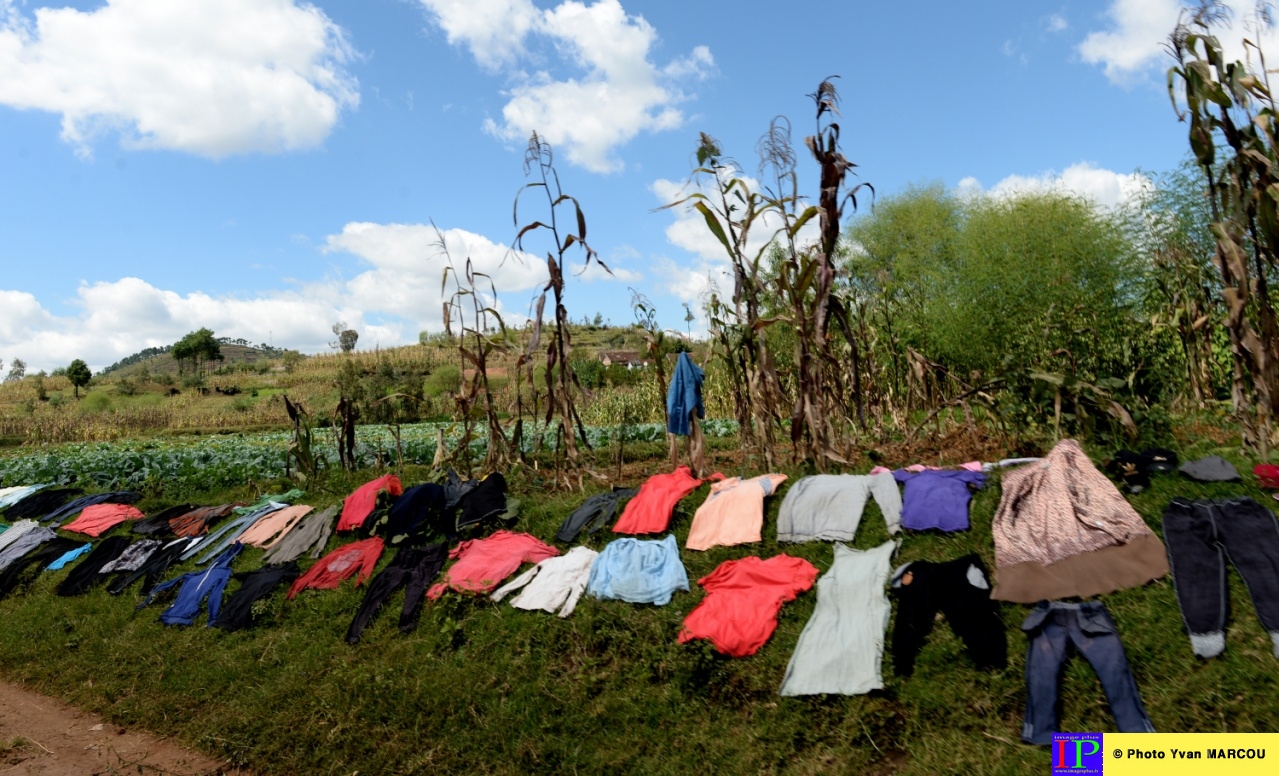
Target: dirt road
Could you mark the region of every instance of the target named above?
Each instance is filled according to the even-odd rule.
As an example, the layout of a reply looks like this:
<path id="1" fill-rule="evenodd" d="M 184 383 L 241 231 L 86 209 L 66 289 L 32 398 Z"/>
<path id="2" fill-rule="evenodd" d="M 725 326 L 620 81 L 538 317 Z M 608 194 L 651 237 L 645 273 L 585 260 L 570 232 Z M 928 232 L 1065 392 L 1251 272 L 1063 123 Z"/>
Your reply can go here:
<path id="1" fill-rule="evenodd" d="M 176 776 L 211 776 L 215 774 L 247 776 L 243 771 L 226 769 L 220 762 L 168 740 L 113 725 L 61 702 L 0 681 L 0 776 L 35 774 L 42 776 L 106 776 L 112 774 L 162 774 Z"/>

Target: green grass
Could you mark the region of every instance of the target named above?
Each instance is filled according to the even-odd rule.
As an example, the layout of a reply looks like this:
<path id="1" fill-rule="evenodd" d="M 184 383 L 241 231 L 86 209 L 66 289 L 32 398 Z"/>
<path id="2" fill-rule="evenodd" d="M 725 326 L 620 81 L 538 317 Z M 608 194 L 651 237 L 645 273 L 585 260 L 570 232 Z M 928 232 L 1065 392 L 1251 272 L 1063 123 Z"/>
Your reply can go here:
<path id="1" fill-rule="evenodd" d="M 1017 628 L 1029 607 L 1003 606 L 1010 646 L 1009 667 L 993 674 L 974 670 L 948 627 L 939 627 L 921 655 L 913 678 L 899 679 L 885 660 L 885 691 L 854 697 L 780 698 L 776 689 L 817 596 L 810 591 L 782 609 L 778 631 L 755 657 L 725 659 L 704 643 L 676 644 L 681 620 L 703 597 L 697 585 L 662 608 L 585 599 L 567 620 L 454 594 L 426 607 L 416 632 L 405 637 L 395 628 L 401 598 L 394 597 L 354 648 L 342 639 L 363 594 L 348 583 L 336 591 L 306 591 L 293 602 L 270 598 L 260 627 L 233 635 L 202 627 L 168 628 L 155 621 L 161 605 L 135 612 L 135 596 L 112 597 L 101 591 L 66 600 L 51 592 L 65 572 L 45 573 L 31 588 L 0 602 L 0 674 L 103 715 L 113 723 L 143 726 L 267 774 L 600 772 L 687 773 L 733 772 L 949 774 L 1040 774 L 1048 771 L 1048 752 L 1018 743 L 1024 700 L 1024 637 Z M 1161 732 L 1279 731 L 1279 684 L 1270 645 L 1237 574 L 1231 573 L 1227 652 L 1211 662 L 1192 657 L 1170 579 L 1103 597 L 1118 624 L 1148 711 Z M 973 499 L 971 531 L 951 535 L 907 533 L 895 563 L 916 559 L 947 560 L 975 550 L 994 568 L 990 523 L 1000 495 L 996 481 Z M 833 549 L 825 543 L 780 546 L 773 540 L 780 497 L 769 498 L 763 544 L 681 554 L 692 581 L 732 558 L 788 552 L 828 569 Z M 1101 687 L 1085 661 L 1073 659 L 1063 677 L 1063 730 L 1114 730 Z M 519 527 L 547 540 L 582 496 L 551 492 L 529 477 L 515 487 L 524 507 Z M 1171 496 L 1213 497 L 1244 492 L 1272 505 L 1268 496 L 1247 485 L 1198 485 L 1169 475 L 1132 501 L 1157 531 L 1163 508 Z M 332 478 L 307 501 L 320 507 L 337 502 L 372 471 Z M 889 538 L 873 501 L 867 506 L 855 547 L 870 548 Z M 672 524 L 682 547 L 706 486 L 680 502 Z M 164 493 L 162 498 L 213 501 L 252 495 L 243 487 L 235 491 Z M 235 562 L 238 571 L 257 567 L 261 552 L 249 549 Z M 417 482 L 426 470 L 412 469 L 405 482 Z M 587 542 L 599 549 L 612 535 Z M 267 492 L 285 483 L 258 483 Z"/>

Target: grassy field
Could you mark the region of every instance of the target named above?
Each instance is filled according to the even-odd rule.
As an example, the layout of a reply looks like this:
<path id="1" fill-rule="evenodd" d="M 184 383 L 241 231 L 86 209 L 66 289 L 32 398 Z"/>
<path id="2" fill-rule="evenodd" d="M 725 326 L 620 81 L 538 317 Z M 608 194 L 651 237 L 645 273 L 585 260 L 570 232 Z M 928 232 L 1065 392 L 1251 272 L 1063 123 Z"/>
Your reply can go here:
<path id="1" fill-rule="evenodd" d="M 885 661 L 885 691 L 854 697 L 781 698 L 776 694 L 788 660 L 816 601 L 812 591 L 784 607 L 774 638 L 753 658 L 725 659 L 705 644 L 674 642 L 683 618 L 703 597 L 697 584 L 663 608 L 585 599 L 568 620 L 453 594 L 427 606 L 416 632 L 404 637 L 395 627 L 396 597 L 354 648 L 342 638 L 363 593 L 347 583 L 338 591 L 307 591 L 293 602 L 270 598 L 255 630 L 232 634 L 202 627 L 168 628 L 155 621 L 161 606 L 136 611 L 134 596 L 112 597 L 99 590 L 78 599 L 58 599 L 51 590 L 66 572 L 52 572 L 0 604 L 0 672 L 5 678 L 60 697 L 120 724 L 143 726 L 262 773 L 589 772 L 818 772 L 1040 774 L 1048 768 L 1048 752 L 1017 742 L 1024 703 L 1024 638 L 1017 628 L 1028 607 L 1002 606 L 1010 637 L 1010 665 L 1000 673 L 976 672 L 947 628 L 936 630 L 910 679 L 898 679 Z M 1236 574 L 1232 574 L 1227 650 L 1221 658 L 1200 662 L 1190 652 L 1170 579 L 1107 596 L 1151 717 L 1160 731 L 1271 731 L 1279 729 L 1279 685 L 1269 641 Z M 990 522 L 1000 495 L 997 478 L 972 501 L 972 530 L 954 535 L 908 533 L 895 560 L 947 560 L 975 550 L 994 568 Z M 692 581 L 727 559 L 784 552 L 807 558 L 825 572 L 833 551 L 826 543 L 778 546 L 774 537 L 779 497 L 769 498 L 763 545 L 681 552 Z M 1063 730 L 1114 730 L 1100 685 L 1085 662 L 1075 658 L 1064 674 Z M 525 507 L 519 527 L 547 540 L 583 495 L 548 492 L 531 472 L 513 479 Z M 1170 475 L 1132 501 L 1157 532 L 1162 511 L 1171 496 L 1212 497 L 1245 492 L 1269 504 L 1269 497 L 1249 485 L 1199 485 Z M 210 491 L 187 486 L 149 496 L 144 508 L 188 498 L 207 503 L 255 495 L 244 488 Z M 319 507 L 334 503 L 375 471 L 331 477 L 306 500 Z M 866 510 L 855 547 L 871 548 L 888 537 L 873 501 Z M 672 526 L 682 546 L 705 487 L 680 503 Z M 664 468 L 659 459 L 628 468 L 630 482 Z M 250 549 L 235 564 L 239 571 L 256 567 L 261 553 Z M 1232 451 L 1186 442 L 1187 455 Z M 409 468 L 406 483 L 427 477 L 427 469 Z M 732 460 L 728 443 L 715 454 L 722 465 Z M 610 536 L 587 542 L 598 549 Z"/>

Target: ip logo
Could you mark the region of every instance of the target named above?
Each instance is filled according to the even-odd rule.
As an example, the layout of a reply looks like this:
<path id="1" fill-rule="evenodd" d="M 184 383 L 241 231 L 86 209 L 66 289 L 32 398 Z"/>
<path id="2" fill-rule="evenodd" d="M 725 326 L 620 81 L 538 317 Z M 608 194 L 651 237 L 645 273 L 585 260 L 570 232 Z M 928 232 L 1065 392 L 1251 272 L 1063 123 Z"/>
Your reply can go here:
<path id="1" fill-rule="evenodd" d="M 1052 774 L 1070 774 L 1076 776 L 1103 773 L 1103 737 L 1101 733 L 1059 733 L 1053 735 L 1052 748 Z"/>

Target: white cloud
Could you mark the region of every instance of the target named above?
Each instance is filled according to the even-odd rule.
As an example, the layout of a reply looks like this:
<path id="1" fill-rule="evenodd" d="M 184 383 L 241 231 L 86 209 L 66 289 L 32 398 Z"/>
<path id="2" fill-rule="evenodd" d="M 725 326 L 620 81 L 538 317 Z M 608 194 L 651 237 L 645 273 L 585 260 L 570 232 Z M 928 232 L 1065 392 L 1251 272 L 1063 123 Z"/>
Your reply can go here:
<path id="1" fill-rule="evenodd" d="M 197 291 L 185 295 L 159 288 L 132 276 L 109 282 L 81 283 L 75 295 L 76 314 L 56 316 L 28 292 L 0 290 L 0 358 L 22 357 L 34 369 L 51 369 L 82 357 L 96 370 L 143 348 L 170 344 L 188 332 L 206 326 L 220 335 L 314 352 L 326 350 L 332 336 L 329 328 L 335 320 L 345 320 L 360 333 L 360 346 L 388 346 L 416 341 L 417 331 L 442 329 L 441 281 L 445 264 L 433 228 L 419 224 L 348 223 L 340 233 L 326 237 L 322 251 L 350 253 L 372 266 L 347 280 L 333 278 L 299 284 L 295 289 L 267 291 L 253 297 L 215 296 Z M 476 271 L 490 274 L 500 297 L 492 302 L 510 324 L 519 322 L 523 316 L 505 312 L 500 295 L 530 291 L 546 281 L 546 262 L 528 254 L 512 253 L 507 247 L 464 229 L 441 230 L 460 271 L 469 256 Z"/>
<path id="2" fill-rule="evenodd" d="M 1109 30 L 1090 32 L 1078 46 L 1078 51 L 1084 62 L 1103 66 L 1106 76 L 1114 83 L 1128 84 L 1149 74 L 1152 69 L 1162 72 L 1173 62 L 1163 47 L 1182 13 L 1195 4 L 1184 0 L 1113 0 L 1106 14 L 1112 24 Z M 1266 51 L 1274 51 L 1279 34 L 1274 26 L 1264 29 L 1259 36 L 1246 28 L 1252 22 L 1255 0 L 1223 0 L 1232 12 L 1229 22 L 1215 31 L 1229 60 L 1242 60 L 1246 56 L 1241 41 L 1245 36 L 1257 41 Z"/>
<path id="3" fill-rule="evenodd" d="M 1050 32 L 1054 33 L 1063 32 L 1069 28 L 1069 24 L 1064 15 L 1057 13 L 1049 16 L 1045 24 L 1046 29 Z"/>
<path id="4" fill-rule="evenodd" d="M 995 197 L 1044 191 L 1054 191 L 1065 192 L 1081 196 L 1103 207 L 1116 207 L 1151 186 L 1150 180 L 1139 173 L 1120 173 L 1100 168 L 1086 161 L 1072 165 L 1061 172 L 1049 171 L 1037 176 L 1010 175 L 997 183 L 988 192 Z M 977 178 L 967 177 L 959 182 L 958 189 L 963 194 L 974 194 L 983 191 Z"/>
<path id="5" fill-rule="evenodd" d="M 485 120 L 484 129 L 499 139 L 523 143 L 535 130 L 554 146 L 563 148 L 569 161 L 594 172 L 614 172 L 624 166 L 614 151 L 641 133 L 679 128 L 685 117 L 675 106 L 688 97 L 676 87 L 676 81 L 705 77 L 715 66 L 710 50 L 703 45 L 659 68 L 649 57 L 658 40 L 656 30 L 640 16 L 629 16 L 618 0 L 599 0 L 592 5 L 566 0 L 552 9 L 540 10 L 529 0 L 420 0 L 453 44 L 465 44 L 480 65 L 490 70 L 503 70 L 514 82 L 502 111 L 502 121 Z M 560 63 L 579 71 L 578 77 L 559 78 L 545 69 L 530 73 L 516 67 L 521 62 L 535 59 L 526 48 L 530 42 L 550 43 Z"/>
<path id="6" fill-rule="evenodd" d="M 353 222 L 346 225 L 341 233 L 327 237 L 324 252 L 351 252 L 375 267 L 353 278 L 348 285 L 356 301 L 366 307 L 411 317 L 427 303 L 437 308 L 443 274 L 448 262 L 440 248 L 439 237 L 432 226 L 419 224 L 384 224 Z M 457 271 L 464 272 L 467 259 L 471 260 L 474 272 L 489 275 L 498 293 L 529 290 L 546 282 L 548 271 L 544 260 L 528 253 L 514 251 L 481 235 L 461 229 L 440 230 Z M 489 284 L 477 277 L 477 285 L 484 289 Z"/>
<path id="7" fill-rule="evenodd" d="M 25 359 L 32 369 L 51 369 L 82 357 L 96 370 L 143 348 L 170 344 L 188 332 L 207 325 L 220 336 L 243 337 L 257 343 L 271 338 L 277 344 L 313 351 L 323 349 L 331 335 L 327 328 L 338 317 L 353 321 L 364 337 L 383 333 L 365 325 L 358 312 L 341 308 L 336 286 L 314 286 L 305 293 L 282 292 L 249 299 L 213 296 L 197 292 L 186 295 L 159 289 L 138 278 L 127 277 L 114 282 L 82 283 L 76 293 L 77 315 L 56 316 L 42 306 L 29 293 L 0 291 L 0 299 L 18 298 L 22 305 L 0 304 L 0 352 Z"/>
<path id="8" fill-rule="evenodd" d="M 315 147 L 329 134 L 343 110 L 358 106 L 357 82 L 343 68 L 353 55 L 342 30 L 314 6 L 289 0 L 185 0 L 179 3 L 142 0 L 111 0 L 89 13 L 71 8 L 38 8 L 30 18 L 19 12 L 13 0 L 0 0 L 0 105 L 62 114 L 62 138 L 87 156 L 94 136 L 106 130 L 119 131 L 124 147 L 177 150 L 214 158 L 240 153 L 285 151 Z"/>
<path id="9" fill-rule="evenodd" d="M 489 70 L 496 71 L 500 66 L 513 63 L 524 54 L 524 38 L 538 22 L 540 13 L 530 0 L 421 0 L 422 4 L 435 15 L 435 21 L 445 33 L 450 44 L 466 44 L 479 64 Z"/>

